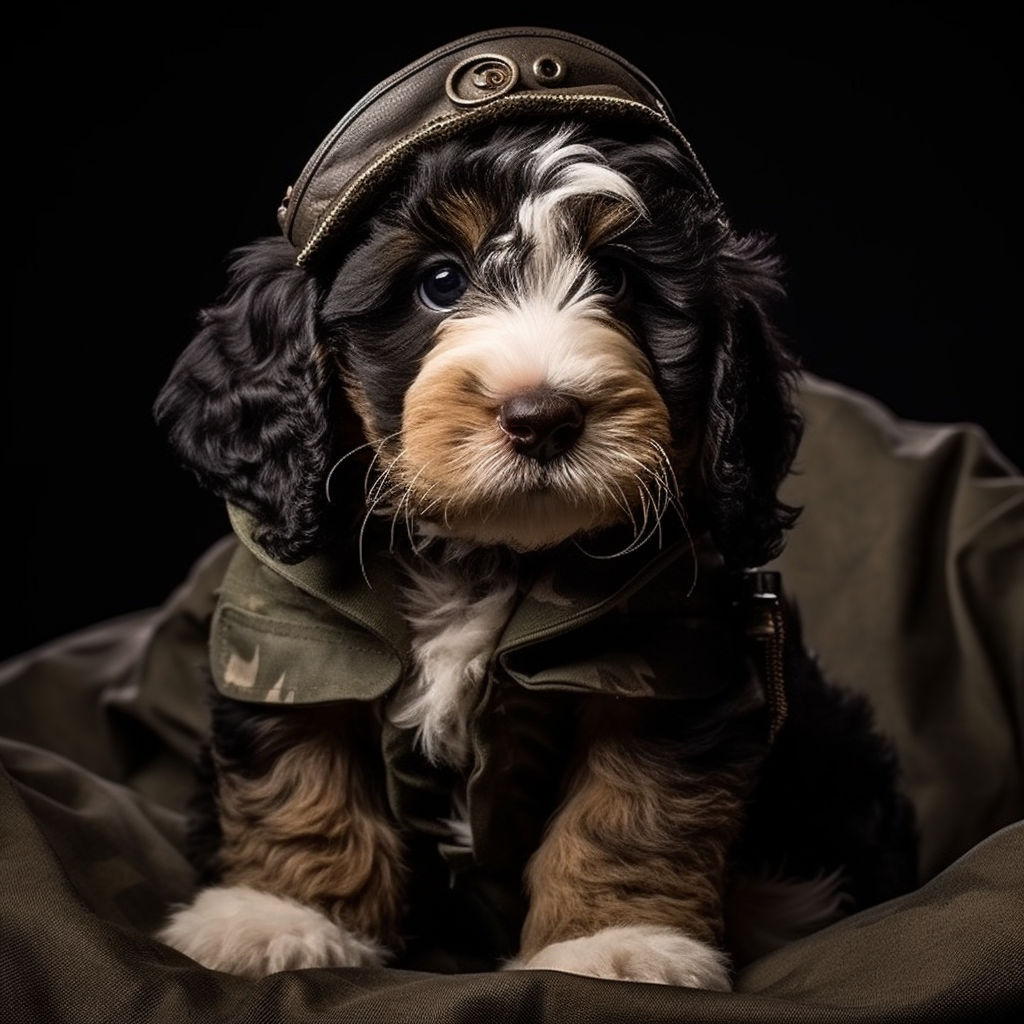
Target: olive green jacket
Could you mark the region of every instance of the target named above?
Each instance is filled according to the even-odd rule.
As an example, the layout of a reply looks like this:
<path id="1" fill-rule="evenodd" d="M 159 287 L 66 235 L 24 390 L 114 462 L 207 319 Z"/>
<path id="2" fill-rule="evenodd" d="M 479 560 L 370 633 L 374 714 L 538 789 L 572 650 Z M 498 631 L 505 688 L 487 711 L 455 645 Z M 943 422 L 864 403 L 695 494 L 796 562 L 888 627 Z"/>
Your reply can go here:
<path id="1" fill-rule="evenodd" d="M 196 882 L 183 854 L 185 809 L 192 788 L 191 761 L 209 724 L 198 665 L 207 659 L 218 596 L 240 545 L 231 537 L 203 556 L 166 604 L 65 638 L 0 666 L 0 1013 L 13 1021 L 79 1024 L 276 1021 L 522 1021 L 680 1022 L 1005 1020 L 1024 1001 L 1024 762 L 1024 480 L 973 426 L 907 424 L 861 394 L 809 379 L 800 390 L 809 426 L 784 498 L 806 506 L 779 565 L 802 610 L 806 635 L 828 666 L 875 701 L 884 728 L 897 738 L 923 833 L 922 885 L 918 891 L 851 917 L 743 968 L 732 994 L 598 980 L 548 972 L 441 974 L 383 968 L 287 972 L 256 982 L 206 970 L 151 937 L 173 903 L 189 900 Z M 230 613 L 225 589 L 220 613 L 229 650 L 233 636 L 245 657 L 244 602 Z M 507 669 L 539 687 L 529 648 L 504 645 Z M 344 656 L 388 664 L 387 646 L 368 628 L 370 654 L 350 646 Z M 286 677 L 280 692 L 306 693 L 305 682 Z"/>

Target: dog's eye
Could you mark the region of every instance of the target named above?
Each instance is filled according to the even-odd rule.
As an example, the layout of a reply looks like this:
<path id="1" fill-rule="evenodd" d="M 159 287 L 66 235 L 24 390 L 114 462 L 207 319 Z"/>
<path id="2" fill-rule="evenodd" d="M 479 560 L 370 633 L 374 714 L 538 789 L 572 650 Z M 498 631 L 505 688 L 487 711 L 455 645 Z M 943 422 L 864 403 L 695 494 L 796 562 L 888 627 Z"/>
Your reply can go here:
<path id="1" fill-rule="evenodd" d="M 629 283 L 625 268 L 617 260 L 607 257 L 601 257 L 594 260 L 593 269 L 596 286 L 595 290 L 606 296 L 611 303 L 616 303 L 623 299 L 628 289 Z"/>
<path id="2" fill-rule="evenodd" d="M 418 290 L 420 300 L 430 309 L 443 312 L 453 309 L 467 289 L 469 281 L 465 271 L 456 263 L 444 263 L 430 268 L 421 279 Z"/>

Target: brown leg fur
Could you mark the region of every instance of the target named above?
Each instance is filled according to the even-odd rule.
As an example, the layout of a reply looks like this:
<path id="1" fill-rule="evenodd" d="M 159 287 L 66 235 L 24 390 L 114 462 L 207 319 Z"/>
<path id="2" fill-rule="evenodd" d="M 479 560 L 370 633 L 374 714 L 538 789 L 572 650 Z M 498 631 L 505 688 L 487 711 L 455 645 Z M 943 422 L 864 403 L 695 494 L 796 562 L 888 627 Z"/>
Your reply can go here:
<path id="1" fill-rule="evenodd" d="M 259 756 L 241 769 L 213 753 L 218 773 L 217 799 L 222 838 L 218 861 L 225 884 L 244 884 L 317 907 L 358 935 L 397 949 L 404 877 L 402 843 L 386 811 L 379 785 L 373 778 L 373 754 L 366 741 L 375 731 L 371 708 L 353 704 L 334 709 L 294 709 L 267 717 L 259 727 Z"/>
<path id="2" fill-rule="evenodd" d="M 725 761 L 724 769 L 717 756 L 708 760 L 710 766 L 686 765 L 686 747 L 664 727 L 665 708 L 626 707 L 627 702 L 595 701 L 583 730 L 584 748 L 564 803 L 553 819 L 544 840 L 527 869 L 530 909 L 523 930 L 520 958 L 526 960 L 551 943 L 589 935 L 608 927 L 627 925 L 672 926 L 701 941 L 719 944 L 723 933 L 723 900 L 728 854 L 741 826 L 742 809 L 750 778 L 751 753 Z M 658 736 L 651 727 L 661 720 Z"/>

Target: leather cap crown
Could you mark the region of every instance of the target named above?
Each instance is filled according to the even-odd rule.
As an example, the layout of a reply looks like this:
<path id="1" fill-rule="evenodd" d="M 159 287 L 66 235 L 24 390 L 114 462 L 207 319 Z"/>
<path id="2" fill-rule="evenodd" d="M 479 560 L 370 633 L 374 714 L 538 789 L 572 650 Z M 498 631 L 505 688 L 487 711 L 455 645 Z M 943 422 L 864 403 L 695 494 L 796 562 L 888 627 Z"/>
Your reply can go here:
<path id="1" fill-rule="evenodd" d="M 643 125 L 673 139 L 691 167 L 695 189 L 717 207 L 718 199 L 689 144 L 673 122 L 669 106 L 655 85 L 641 72 L 609 50 L 584 38 L 550 29 L 511 28 L 473 34 L 435 50 L 383 81 L 350 109 L 320 145 L 285 198 L 277 214 L 281 228 L 297 251 L 297 263 L 304 264 L 340 237 L 370 202 L 400 174 L 409 160 L 423 149 L 476 128 L 523 118 L 538 120 L 573 118 L 603 123 Z"/>

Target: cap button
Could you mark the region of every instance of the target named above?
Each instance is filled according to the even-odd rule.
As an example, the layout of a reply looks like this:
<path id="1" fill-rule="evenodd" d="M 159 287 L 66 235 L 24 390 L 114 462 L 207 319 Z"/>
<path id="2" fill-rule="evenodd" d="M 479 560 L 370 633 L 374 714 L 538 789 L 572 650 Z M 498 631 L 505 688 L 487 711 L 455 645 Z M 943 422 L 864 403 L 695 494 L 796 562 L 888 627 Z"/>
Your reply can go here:
<path id="1" fill-rule="evenodd" d="M 567 68 L 564 62 L 554 54 L 544 54 L 535 60 L 532 67 L 533 73 L 538 83 L 547 86 L 554 86 L 560 83 L 565 77 Z"/>

